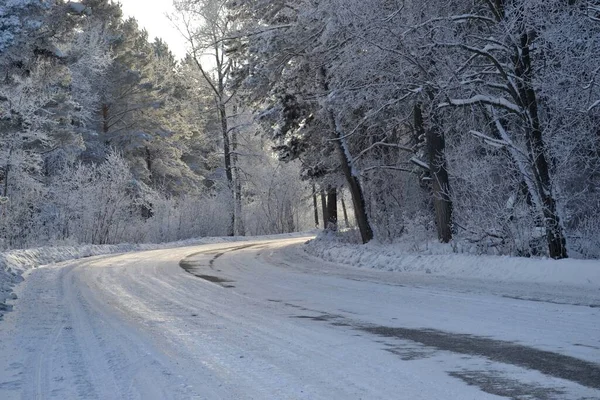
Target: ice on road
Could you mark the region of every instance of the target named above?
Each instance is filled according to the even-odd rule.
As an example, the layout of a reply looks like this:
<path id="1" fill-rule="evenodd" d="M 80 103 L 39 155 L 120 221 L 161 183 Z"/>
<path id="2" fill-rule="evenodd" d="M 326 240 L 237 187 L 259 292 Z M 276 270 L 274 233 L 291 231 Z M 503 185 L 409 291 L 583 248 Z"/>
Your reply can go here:
<path id="1" fill-rule="evenodd" d="M 400 273 L 356 269 L 327 263 L 307 255 L 301 248 L 307 237 L 276 240 L 216 244 L 91 258 L 44 267 L 31 271 L 18 290 L 19 298 L 0 324 L 0 399 L 466 399 L 600 399 L 600 308 L 514 299 L 464 284 L 446 286 L 440 277 L 415 277 Z"/>

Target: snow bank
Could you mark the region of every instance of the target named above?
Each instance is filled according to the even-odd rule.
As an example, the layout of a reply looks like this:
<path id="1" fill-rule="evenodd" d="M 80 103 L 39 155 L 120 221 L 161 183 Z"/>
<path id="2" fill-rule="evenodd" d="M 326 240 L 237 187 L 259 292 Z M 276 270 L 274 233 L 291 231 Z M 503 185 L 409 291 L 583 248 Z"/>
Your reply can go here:
<path id="1" fill-rule="evenodd" d="M 459 254 L 454 253 L 451 245 L 436 244 L 411 251 L 401 244 L 390 244 L 370 243 L 366 245 L 349 244 L 343 237 L 333 234 L 319 236 L 305 245 L 306 252 L 330 262 L 358 267 L 419 274 L 432 274 L 442 276 L 471 278 L 496 281 L 559 284 L 600 288 L 600 260 L 578 260 L 574 259 L 556 260 L 551 259 Z"/>
<path id="2" fill-rule="evenodd" d="M 306 234 L 299 233 L 297 234 L 277 235 L 254 237 L 212 237 L 184 240 L 176 242 L 156 244 L 129 244 L 107 245 L 86 245 L 47 247 L 8 251 L 0 254 L 0 320 L 4 311 L 10 310 L 11 306 L 6 304 L 6 300 L 17 298 L 12 291 L 15 285 L 23 281 L 23 274 L 28 270 L 43 265 L 93 256 L 169 248 L 181 247 L 224 242 L 242 241 L 301 236 Z"/>

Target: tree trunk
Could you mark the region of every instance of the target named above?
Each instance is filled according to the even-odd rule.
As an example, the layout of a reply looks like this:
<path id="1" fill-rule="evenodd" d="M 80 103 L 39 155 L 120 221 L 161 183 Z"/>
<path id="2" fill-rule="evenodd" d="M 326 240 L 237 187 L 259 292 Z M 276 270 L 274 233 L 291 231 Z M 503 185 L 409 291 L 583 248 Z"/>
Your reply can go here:
<path id="1" fill-rule="evenodd" d="M 149 182 L 152 182 L 152 154 L 148 146 L 145 146 L 145 159 L 146 165 L 148 172 L 148 178 Z M 141 215 L 144 220 L 146 220 L 150 218 L 154 215 L 151 204 L 141 204 Z"/>
<path id="2" fill-rule="evenodd" d="M 234 236 L 235 231 L 235 189 L 233 179 L 230 144 L 226 108 L 219 98 L 219 116 L 221 124 L 223 142 L 224 160 L 226 177 L 229 191 L 231 192 L 231 199 L 233 203 L 230 210 L 229 221 L 227 231 L 227 236 Z"/>
<path id="3" fill-rule="evenodd" d="M 354 208 L 355 216 L 361 235 L 363 245 L 373 239 L 373 233 L 366 211 L 365 201 L 363 191 L 357 176 L 353 172 L 351 166 L 351 162 L 344 148 L 343 140 L 340 134 L 336 132 L 336 136 L 339 138 L 335 142 L 337 146 L 341 164 L 342 171 L 346 179 L 351 196 Z"/>
<path id="4" fill-rule="evenodd" d="M 347 228 L 349 228 L 349 223 L 347 211 L 343 195 L 343 194 L 342 190 L 340 193 L 340 197 L 342 208 L 345 226 Z"/>
<path id="5" fill-rule="evenodd" d="M 11 158 L 13 149 L 12 146 L 9 149 L 8 155 L 5 167 L 4 176 L 3 198 L 9 197 L 8 196 L 9 178 L 11 162 Z"/>
<path id="6" fill-rule="evenodd" d="M 363 245 L 373 239 L 373 233 L 367 213 L 366 208 L 366 204 L 363 191 L 349 151 L 343 133 L 339 131 L 335 121 L 335 116 L 331 110 L 328 114 L 330 128 L 333 133 L 342 171 L 347 182 L 347 185 L 351 195 L 354 209 L 355 217 L 361 236 Z M 325 67 L 320 68 L 323 88 L 325 92 L 329 91 Z"/>
<path id="7" fill-rule="evenodd" d="M 337 223 L 338 219 L 337 210 L 337 190 L 333 187 L 329 187 L 327 191 L 327 216 L 328 216 L 326 229 L 334 231 L 338 230 L 337 229 Z"/>
<path id="8" fill-rule="evenodd" d="M 314 183 L 312 183 L 312 191 L 314 216 L 315 223 L 315 227 L 317 227 L 318 229 L 319 223 L 318 203 L 317 201 L 316 188 Z"/>
<path id="9" fill-rule="evenodd" d="M 320 193 L 323 222 L 323 229 L 327 229 L 327 222 L 329 218 L 328 216 L 327 203 L 325 191 L 321 189 Z"/>
<path id="10" fill-rule="evenodd" d="M 109 107 L 107 104 L 103 104 L 102 107 L 102 122 L 103 120 L 102 133 L 107 134 L 109 130 L 109 120 L 108 122 L 109 116 Z"/>
<path id="11" fill-rule="evenodd" d="M 427 144 L 432 181 L 432 191 L 438 237 L 441 242 L 446 243 L 452 240 L 452 232 L 451 228 L 452 222 L 452 203 L 449 195 L 450 191 L 449 180 L 444 156 L 445 142 L 442 134 L 435 129 L 431 128 L 427 132 Z"/>
<path id="12" fill-rule="evenodd" d="M 145 147 L 145 159 L 146 165 L 148 172 L 150 181 L 152 178 L 152 155 L 150 150 L 146 145 Z"/>
<path id="13" fill-rule="evenodd" d="M 234 172 L 233 176 L 234 194 L 234 231 L 236 235 L 245 236 L 245 230 L 244 221 L 242 213 L 242 194 L 240 173 L 237 150 L 238 147 L 237 134 L 236 130 L 232 130 L 231 135 L 231 144 L 232 152 L 231 156 L 232 168 Z"/>
<path id="14" fill-rule="evenodd" d="M 516 59 L 515 72 L 521 103 L 526 110 L 529 121 L 525 128 L 526 141 L 529 154 L 532 161 L 533 177 L 541 203 L 549 254 L 551 258 L 558 259 L 567 258 L 566 241 L 557 211 L 556 202 L 552 193 L 552 187 L 546 153 L 545 145 L 543 141 L 541 123 L 539 119 L 537 98 L 532 82 L 532 64 L 530 50 L 530 33 L 523 33 L 520 38 L 519 49 Z"/>
<path id="15" fill-rule="evenodd" d="M 290 233 L 295 231 L 296 230 L 295 226 L 294 213 L 294 208 L 291 201 L 287 200 L 285 204 L 286 204 L 285 210 L 286 226 L 284 234 L 285 233 Z"/>
<path id="16" fill-rule="evenodd" d="M 427 155 L 432 183 L 432 195 L 438 239 L 443 243 L 447 243 L 452 240 L 452 203 L 450 197 L 450 188 L 448 175 L 445 158 L 445 141 L 443 135 L 439 130 L 434 121 L 425 129 L 424 121 L 420 105 L 416 105 L 414 109 L 414 118 L 415 128 L 418 135 L 425 134 Z"/>
<path id="17" fill-rule="evenodd" d="M 423 117 L 420 103 L 414 104 L 413 113 L 414 126 L 415 130 L 413 139 L 416 146 L 424 139 L 425 135 L 425 131 Z"/>

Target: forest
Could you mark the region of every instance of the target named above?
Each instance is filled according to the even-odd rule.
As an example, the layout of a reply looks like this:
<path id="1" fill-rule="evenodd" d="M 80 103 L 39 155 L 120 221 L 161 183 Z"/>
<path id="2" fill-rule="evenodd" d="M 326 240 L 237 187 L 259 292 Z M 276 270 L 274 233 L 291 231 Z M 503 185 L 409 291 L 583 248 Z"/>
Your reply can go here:
<path id="1" fill-rule="evenodd" d="M 449 0 L 443 3 L 431 0 L 174 0 L 173 21 L 188 49 L 187 57 L 177 60 L 163 40 L 150 38 L 133 18 L 124 18 L 119 3 L 108 0 L 0 0 L 0 250 L 64 244 L 157 243 L 202 236 L 236 236 L 285 233 L 322 227 L 361 242 L 436 241 L 486 254 L 564 258 L 600 258 L 600 0 Z"/>

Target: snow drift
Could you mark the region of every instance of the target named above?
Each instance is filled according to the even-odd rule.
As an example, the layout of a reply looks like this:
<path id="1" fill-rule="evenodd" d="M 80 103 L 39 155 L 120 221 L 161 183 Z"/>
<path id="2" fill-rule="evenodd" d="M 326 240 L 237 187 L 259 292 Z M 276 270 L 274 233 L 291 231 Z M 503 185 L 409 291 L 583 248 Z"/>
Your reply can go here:
<path id="1" fill-rule="evenodd" d="M 305 246 L 307 253 L 330 262 L 358 267 L 418 274 L 432 274 L 442 276 L 470 278 L 504 282 L 525 282 L 575 286 L 600 289 L 600 260 L 586 260 L 570 259 L 556 260 L 544 258 L 533 258 L 463 254 L 455 253 L 451 244 L 431 243 L 410 250 L 410 246 L 402 243 L 392 244 L 384 244 L 373 242 L 361 246 L 347 242 L 348 236 L 343 234 L 326 233 L 320 235 Z"/>

